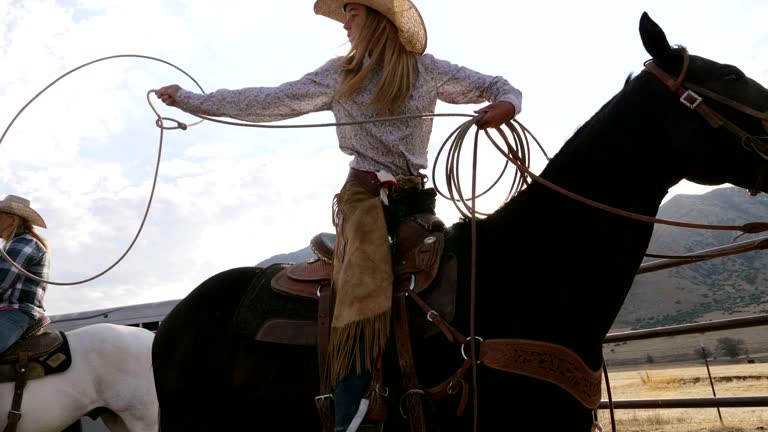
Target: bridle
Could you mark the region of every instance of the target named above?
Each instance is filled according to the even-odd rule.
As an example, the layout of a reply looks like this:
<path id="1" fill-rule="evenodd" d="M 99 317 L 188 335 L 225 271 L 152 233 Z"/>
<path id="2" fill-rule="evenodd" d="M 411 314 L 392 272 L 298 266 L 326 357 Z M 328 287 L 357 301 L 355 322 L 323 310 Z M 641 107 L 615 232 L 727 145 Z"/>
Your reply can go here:
<path id="1" fill-rule="evenodd" d="M 741 140 L 748 149 L 754 151 L 767 162 L 761 166 L 755 186 L 748 191 L 753 196 L 760 192 L 760 187 L 765 177 L 766 165 L 768 165 L 768 145 L 731 122 L 708 106 L 700 94 L 746 114 L 761 120 L 768 130 L 768 113 L 762 113 L 709 90 L 684 81 L 689 63 L 689 56 L 686 50 L 681 48 L 679 52 L 683 55 L 683 67 L 679 78 L 673 78 L 651 60 L 645 62 L 645 67 L 665 84 L 672 91 L 677 94 L 684 105 L 697 112 L 714 128 L 724 127 Z M 755 234 L 768 231 L 768 222 L 754 222 L 741 225 L 726 225 L 693 223 L 664 219 L 631 212 L 600 203 L 567 190 L 533 173 L 520 159 L 515 152 L 506 151 L 486 130 L 485 134 L 491 142 L 506 158 L 529 178 L 563 195 L 593 207 L 621 216 L 638 221 L 686 228 L 722 231 L 738 231 L 744 234 Z M 698 255 L 697 260 L 720 256 L 716 255 Z M 511 130 L 515 129 L 511 121 L 504 124 Z M 685 256 L 662 256 L 668 258 L 690 258 Z M 509 147 L 507 137 L 502 133 L 505 143 Z"/>
<path id="2" fill-rule="evenodd" d="M 723 127 L 740 139 L 744 146 L 754 151 L 763 158 L 768 160 L 768 144 L 753 135 L 748 133 L 706 105 L 701 95 L 748 115 L 761 120 L 768 133 L 768 113 L 762 113 L 710 90 L 685 81 L 685 77 L 687 72 L 690 60 L 687 50 L 679 49 L 683 57 L 683 65 L 680 75 L 675 79 L 664 71 L 652 60 L 648 60 L 644 65 L 646 69 L 662 81 L 674 93 L 680 96 L 680 102 L 698 113 L 714 128 Z M 760 169 L 755 187 L 749 190 L 750 195 L 754 196 L 761 192 L 759 188 L 765 177 L 766 167 L 764 163 Z"/>

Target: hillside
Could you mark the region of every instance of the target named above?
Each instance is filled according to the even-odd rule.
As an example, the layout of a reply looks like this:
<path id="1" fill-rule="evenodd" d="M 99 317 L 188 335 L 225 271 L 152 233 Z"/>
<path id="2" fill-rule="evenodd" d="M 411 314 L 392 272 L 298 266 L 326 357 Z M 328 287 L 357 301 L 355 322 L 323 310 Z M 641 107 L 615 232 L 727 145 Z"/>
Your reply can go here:
<path id="1" fill-rule="evenodd" d="M 314 257 L 314 254 L 309 246 L 305 248 L 292 252 L 283 254 L 279 254 L 271 257 L 262 261 L 257 264 L 258 267 L 265 267 L 272 264 L 279 263 L 297 263 Z"/>
<path id="2" fill-rule="evenodd" d="M 649 328 L 755 314 L 768 312 L 768 251 L 756 251 L 639 275 L 636 280 L 614 325 L 614 331 L 636 328 Z M 676 195 L 661 206 L 658 216 L 665 219 L 706 224 L 740 225 L 745 223 L 768 221 L 768 196 L 762 194 L 751 198 L 744 190 L 734 187 L 724 187 L 699 195 Z M 656 225 L 648 251 L 653 253 L 672 255 L 692 253 L 730 244 L 739 233 L 727 231 L 698 230 Z M 308 247 L 294 252 L 274 256 L 257 264 L 263 266 L 278 262 L 299 262 L 314 256 Z M 741 241 L 768 236 L 768 233 L 753 235 L 745 235 L 736 241 Z"/>
<path id="3" fill-rule="evenodd" d="M 756 251 L 644 274 L 638 275 L 613 328 L 646 328 L 702 321 L 761 313 L 768 313 L 768 251 Z M 667 219 L 708 224 L 740 225 L 745 223 L 768 221 L 768 197 L 762 194 L 752 198 L 742 189 L 726 186 L 701 195 L 677 195 L 661 206 L 658 216 Z M 648 251 L 660 254 L 687 254 L 726 245 L 735 240 L 737 232 L 686 229 L 657 224 Z M 745 235 L 735 241 L 741 241 L 768 236 L 767 234 Z"/>

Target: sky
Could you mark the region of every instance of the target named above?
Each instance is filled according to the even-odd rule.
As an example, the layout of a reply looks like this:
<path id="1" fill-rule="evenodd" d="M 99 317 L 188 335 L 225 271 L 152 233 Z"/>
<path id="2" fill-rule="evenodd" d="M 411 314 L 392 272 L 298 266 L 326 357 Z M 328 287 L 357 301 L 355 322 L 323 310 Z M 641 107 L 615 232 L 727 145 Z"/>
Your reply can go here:
<path id="1" fill-rule="evenodd" d="M 253 129 L 205 122 L 185 131 L 166 131 L 155 196 L 141 235 L 124 260 L 103 276 L 83 284 L 49 287 L 45 308 L 51 315 L 182 298 L 208 277 L 230 268 L 253 265 L 274 255 L 304 248 L 315 233 L 331 230 L 331 199 L 346 175 L 350 158 L 339 151 L 334 129 Z M 523 92 L 523 109 L 518 118 L 538 138 L 550 156 L 621 87 L 628 74 L 640 72 L 647 56 L 636 29 L 643 10 L 664 28 L 671 43 L 685 45 L 692 53 L 735 65 L 760 82 L 768 85 L 768 3 L 762 0 L 645 0 L 641 2 L 598 1 L 416 0 L 428 28 L 428 53 L 487 74 L 503 76 Z M 186 71 L 208 92 L 221 88 L 271 86 L 296 79 L 349 49 L 341 24 L 313 14 L 313 0 L 228 0 L 215 2 L 204 0 L 79 0 L 0 0 L 0 125 L 4 129 L 31 98 L 60 75 L 84 63 L 109 56 L 133 54 L 160 58 Z M 51 280 L 66 282 L 84 280 L 107 269 L 126 251 L 139 228 L 150 193 L 160 133 L 145 96 L 148 91 L 173 82 L 194 91 L 195 83 L 168 64 L 137 58 L 120 58 L 96 63 L 62 79 L 23 112 L 0 143 L 0 195 L 15 194 L 29 198 L 50 227 L 40 232 L 51 244 Z M 440 144 L 464 118 L 435 119 L 430 151 L 430 166 Z M 332 122 L 333 116 L 328 111 L 282 122 L 288 124 Z M 450 105 L 439 103 L 435 112 L 469 114 L 483 105 Z M 480 162 L 482 174 L 495 173 L 500 157 L 485 151 Z M 438 214 L 450 224 L 459 216 L 446 200 L 438 202 Z M 711 189 L 684 182 L 667 195 L 701 193 Z M 191 123 L 197 119 L 156 102 L 163 115 Z M 547 160 L 535 150 L 531 169 L 539 173 Z M 502 203 L 492 197 L 479 210 L 492 211 Z"/>

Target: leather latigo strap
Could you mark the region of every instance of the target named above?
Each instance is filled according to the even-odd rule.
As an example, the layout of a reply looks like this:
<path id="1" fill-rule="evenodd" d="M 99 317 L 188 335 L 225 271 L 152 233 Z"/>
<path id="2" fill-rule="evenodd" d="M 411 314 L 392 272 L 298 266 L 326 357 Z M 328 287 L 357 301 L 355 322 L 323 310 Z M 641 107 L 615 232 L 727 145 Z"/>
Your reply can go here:
<path id="1" fill-rule="evenodd" d="M 406 303 L 404 295 L 395 295 L 393 299 L 392 312 L 392 319 L 395 342 L 405 390 L 405 394 L 401 398 L 401 415 L 406 416 L 402 406 L 405 405 L 412 432 L 426 432 L 426 424 L 422 401 L 420 397 L 425 392 L 419 386 L 412 349 Z"/>
<path id="2" fill-rule="evenodd" d="M 577 354 L 561 346 L 544 342 L 518 339 L 491 339 L 483 342 L 480 346 L 479 360 L 487 366 L 495 369 L 541 379 L 557 385 L 566 390 L 581 402 L 586 408 L 595 409 L 599 405 L 601 398 L 601 371 L 592 371 L 581 359 Z"/>
<path id="3" fill-rule="evenodd" d="M 18 362 L 16 366 L 17 375 L 14 387 L 14 392 L 10 409 L 8 416 L 8 422 L 3 432 L 15 432 L 22 415 L 21 410 L 24 390 L 27 383 L 28 376 L 27 376 L 29 353 L 25 351 L 18 352 Z"/>
<path id="4" fill-rule="evenodd" d="M 315 402 L 321 421 L 323 432 L 329 432 L 334 430 L 334 423 L 332 415 L 333 405 L 331 405 L 331 390 L 327 372 L 327 366 L 328 350 L 330 334 L 331 310 L 330 306 L 331 288 L 330 283 L 321 283 L 318 289 L 317 342 L 318 365 L 319 377 L 319 386 L 320 394 L 315 398 Z"/>

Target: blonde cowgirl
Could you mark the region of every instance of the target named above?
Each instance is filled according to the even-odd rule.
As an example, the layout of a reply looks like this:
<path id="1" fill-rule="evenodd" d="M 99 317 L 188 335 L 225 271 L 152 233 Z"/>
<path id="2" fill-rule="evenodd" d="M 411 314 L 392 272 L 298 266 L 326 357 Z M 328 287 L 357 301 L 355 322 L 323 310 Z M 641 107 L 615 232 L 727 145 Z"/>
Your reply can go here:
<path id="1" fill-rule="evenodd" d="M 157 95 L 164 103 L 194 114 L 228 117 L 251 122 L 278 121 L 317 111 L 331 110 L 338 122 L 350 122 L 386 116 L 434 112 L 437 100 L 455 104 L 491 103 L 479 111 L 486 114 L 476 125 L 481 128 L 497 127 L 514 117 L 521 110 L 521 93 L 502 77 L 485 75 L 425 54 L 427 36 L 423 21 L 415 5 L 406 0 L 316 0 L 314 12 L 342 22 L 352 47 L 347 55 L 333 59 L 299 79 L 276 87 L 255 87 L 236 90 L 219 90 L 210 94 L 196 94 L 171 84 L 158 90 Z M 359 419 L 353 420 L 363 397 L 372 365 L 384 349 L 388 337 L 393 279 L 385 207 L 379 195 L 379 186 L 398 177 L 420 180 L 428 160 L 427 152 L 432 126 L 432 119 L 413 119 L 336 127 L 340 149 L 352 157 L 349 177 L 335 198 L 336 212 L 337 247 L 334 258 L 334 311 L 329 352 L 329 374 L 335 385 L 336 430 L 375 430 L 370 424 L 358 429 Z"/>

